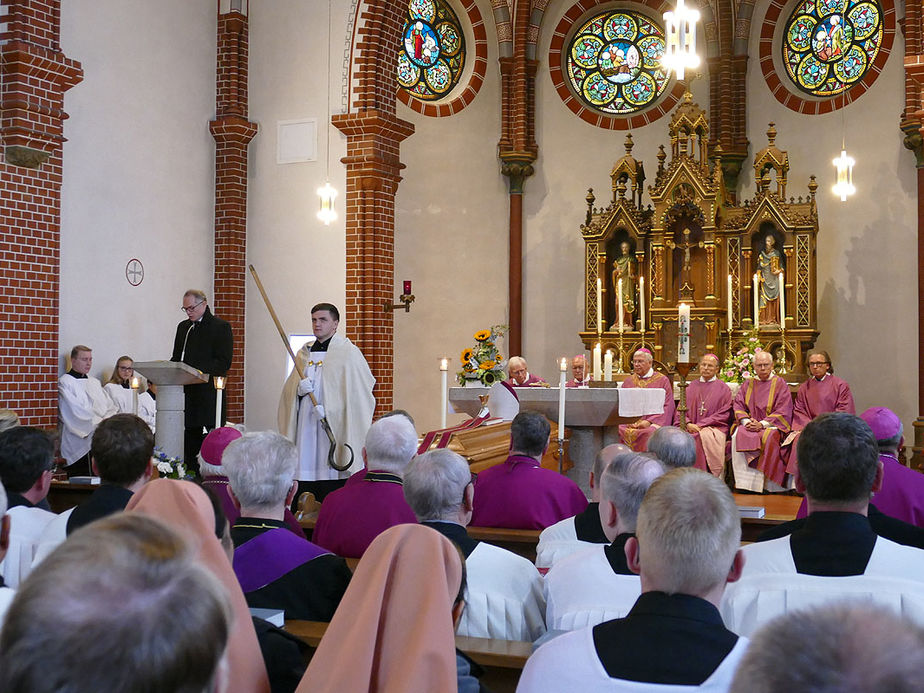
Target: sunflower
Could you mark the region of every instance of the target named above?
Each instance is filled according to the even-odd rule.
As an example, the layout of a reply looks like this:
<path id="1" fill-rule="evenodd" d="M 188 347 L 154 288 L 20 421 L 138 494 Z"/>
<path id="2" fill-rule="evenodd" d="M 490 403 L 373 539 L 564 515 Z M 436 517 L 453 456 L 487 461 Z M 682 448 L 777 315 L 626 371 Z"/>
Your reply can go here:
<path id="1" fill-rule="evenodd" d="M 474 339 L 479 342 L 484 342 L 488 340 L 491 336 L 491 330 L 480 330 L 474 334 Z"/>
<path id="2" fill-rule="evenodd" d="M 489 386 L 494 384 L 499 378 L 498 374 L 493 371 L 487 371 L 482 375 L 481 379 L 484 385 Z"/>
<path id="3" fill-rule="evenodd" d="M 463 371 L 469 373 L 473 372 L 475 370 L 473 366 L 469 363 L 465 363 L 463 366 Z"/>
<path id="4" fill-rule="evenodd" d="M 491 360 L 482 362 L 479 366 L 480 368 L 487 371 L 493 369 L 496 365 L 495 361 Z"/>
<path id="5" fill-rule="evenodd" d="M 473 355 L 473 349 L 467 348 L 461 353 L 461 362 L 466 363 L 472 359 Z"/>

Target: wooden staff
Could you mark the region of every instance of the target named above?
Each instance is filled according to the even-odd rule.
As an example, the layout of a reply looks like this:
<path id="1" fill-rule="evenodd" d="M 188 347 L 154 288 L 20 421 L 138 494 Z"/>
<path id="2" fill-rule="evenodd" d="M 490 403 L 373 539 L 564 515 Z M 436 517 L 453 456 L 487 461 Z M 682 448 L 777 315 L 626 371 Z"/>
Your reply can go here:
<path id="1" fill-rule="evenodd" d="M 287 351 L 292 359 L 298 372 L 297 359 L 285 332 L 257 273 L 253 265 L 248 265 L 253 278 Z M 330 467 L 338 471 L 345 471 L 351 466 L 354 460 L 354 452 L 351 446 L 345 442 L 343 446 L 349 451 L 350 457 L 349 462 L 341 466 L 335 462 L 336 442 L 326 417 L 320 417 L 320 424 L 330 443 L 327 463 Z M 308 395 L 313 406 L 317 407 L 318 403 L 312 391 Z M 300 378 L 305 378 L 305 373 L 299 371 Z"/>

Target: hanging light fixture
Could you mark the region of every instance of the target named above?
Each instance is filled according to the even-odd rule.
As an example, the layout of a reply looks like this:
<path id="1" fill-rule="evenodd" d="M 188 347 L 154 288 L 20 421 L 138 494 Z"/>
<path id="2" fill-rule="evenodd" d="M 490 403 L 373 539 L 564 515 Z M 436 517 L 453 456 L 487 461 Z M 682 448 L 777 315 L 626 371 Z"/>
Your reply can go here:
<path id="1" fill-rule="evenodd" d="M 674 70 L 679 81 L 684 79 L 685 69 L 690 69 L 698 67 L 701 61 L 695 50 L 695 26 L 701 16 L 697 10 L 687 8 L 684 4 L 684 0 L 677 0 L 677 5 L 675 11 L 664 13 L 666 41 L 665 52 L 661 60 L 662 67 L 669 72 Z"/>
<path id="2" fill-rule="evenodd" d="M 330 183 L 330 126 L 331 122 L 330 105 L 330 63 L 331 41 L 331 0 L 328 0 L 327 73 L 326 85 L 327 89 L 326 110 L 326 180 L 325 185 L 317 189 L 320 205 L 317 218 L 328 226 L 333 221 L 337 219 L 337 215 L 335 207 L 335 200 L 337 196 L 337 191 Z"/>
<path id="3" fill-rule="evenodd" d="M 852 183 L 852 173 L 855 160 L 847 155 L 846 149 L 842 148 L 840 156 L 832 161 L 837 170 L 837 182 L 832 188 L 833 192 L 840 196 L 841 202 L 846 201 L 848 196 L 853 194 L 857 191 Z"/>

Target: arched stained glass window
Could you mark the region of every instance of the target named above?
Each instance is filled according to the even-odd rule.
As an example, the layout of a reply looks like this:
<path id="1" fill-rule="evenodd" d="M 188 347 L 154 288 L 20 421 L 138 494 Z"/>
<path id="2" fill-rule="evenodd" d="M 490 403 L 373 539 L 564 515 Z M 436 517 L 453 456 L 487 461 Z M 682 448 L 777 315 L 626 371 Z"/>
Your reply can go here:
<path id="1" fill-rule="evenodd" d="M 458 18 L 450 6 L 442 0 L 409 0 L 397 68 L 399 85 L 414 97 L 423 100 L 435 100 L 443 98 L 457 83 L 464 67 L 465 53 L 464 35 Z"/>
<path id="2" fill-rule="evenodd" d="M 804 0 L 795 7 L 786 24 L 782 45 L 782 55 L 787 74 L 799 90 L 820 97 L 834 96 L 843 92 L 862 79 L 878 54 L 882 44 L 883 34 L 882 10 L 878 0 Z"/>
<path id="3" fill-rule="evenodd" d="M 669 74 L 661 68 L 660 61 L 665 51 L 664 30 L 644 15 L 633 11 L 619 10 L 596 15 L 581 26 L 571 39 L 565 59 L 565 72 L 575 93 L 593 109 L 609 115 L 625 115 L 641 110 L 655 102 L 664 92 L 669 80 Z"/>

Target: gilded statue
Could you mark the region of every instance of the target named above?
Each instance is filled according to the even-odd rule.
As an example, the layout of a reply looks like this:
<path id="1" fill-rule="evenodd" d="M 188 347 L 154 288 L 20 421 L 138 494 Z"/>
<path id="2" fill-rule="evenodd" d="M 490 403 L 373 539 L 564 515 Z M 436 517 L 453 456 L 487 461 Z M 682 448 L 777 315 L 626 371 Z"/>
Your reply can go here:
<path id="1" fill-rule="evenodd" d="M 615 258 L 613 263 L 612 284 L 615 311 L 614 316 L 614 324 L 618 330 L 618 316 L 619 312 L 618 299 L 619 294 L 618 287 L 619 280 L 622 279 L 623 325 L 630 330 L 634 328 L 634 314 L 636 309 L 635 298 L 637 276 L 638 278 L 637 262 L 631 251 L 631 244 L 625 240 L 620 243 L 620 255 Z"/>

